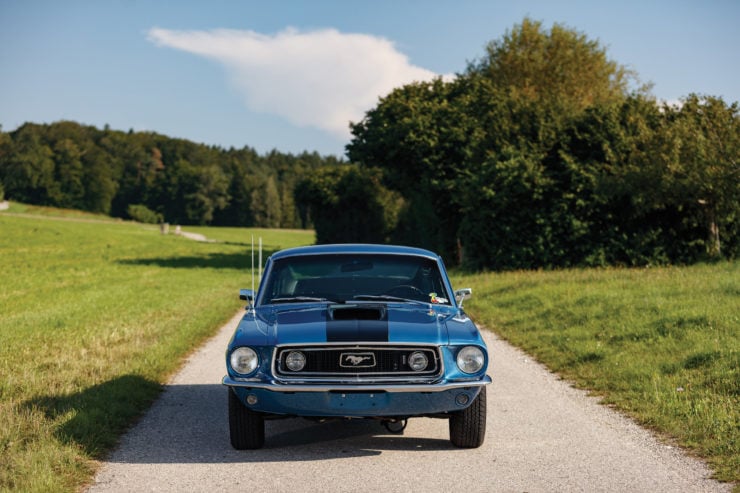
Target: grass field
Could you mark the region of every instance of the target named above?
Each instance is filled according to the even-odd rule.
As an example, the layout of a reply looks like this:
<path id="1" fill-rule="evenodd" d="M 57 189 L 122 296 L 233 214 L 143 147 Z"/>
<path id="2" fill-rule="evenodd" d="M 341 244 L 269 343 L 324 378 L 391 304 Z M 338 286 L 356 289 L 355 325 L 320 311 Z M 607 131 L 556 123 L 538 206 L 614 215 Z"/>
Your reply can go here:
<path id="1" fill-rule="evenodd" d="M 604 402 L 626 412 L 639 422 L 670 437 L 696 454 L 708 459 L 720 480 L 740 482 L 740 262 L 675 268 L 578 270 L 474 275 L 455 279 L 455 286 L 471 285 L 475 295 L 466 305 L 471 316 L 582 388 L 590 389 L 604 398 Z"/>
<path id="2" fill-rule="evenodd" d="M 59 211 L 46 211 L 43 218 L 0 214 L 0 314 L 0 489 L 24 491 L 73 491 L 89 480 L 97 459 L 114 445 L 119 435 L 159 393 L 160 386 L 190 352 L 239 309 L 238 288 L 251 286 L 251 234 L 263 237 L 265 252 L 315 241 L 311 231 L 219 230 L 214 228 L 207 233 L 220 243 L 196 242 L 172 235 L 162 236 L 157 227 L 112 221 L 95 222 Z"/>
<path id="3" fill-rule="evenodd" d="M 239 287 L 250 287 L 250 238 L 262 236 L 265 252 L 314 242 L 312 231 L 247 230 L 236 228 L 185 228 L 216 241 L 196 242 L 172 235 L 160 235 L 159 228 L 50 209 L 21 208 L 13 204 L 9 213 L 0 213 L 0 352 L 0 490 L 41 491 L 74 491 L 90 479 L 98 459 L 115 444 L 118 436 L 157 397 L 160 387 L 194 349 L 241 306 L 236 295 Z M 476 320 L 523 348 L 579 386 L 592 389 L 610 403 L 710 460 L 720 479 L 737 481 L 740 468 L 740 362 L 740 262 L 679 268 L 578 270 L 453 276 L 455 287 L 474 287 L 474 297 L 465 304 Z"/>

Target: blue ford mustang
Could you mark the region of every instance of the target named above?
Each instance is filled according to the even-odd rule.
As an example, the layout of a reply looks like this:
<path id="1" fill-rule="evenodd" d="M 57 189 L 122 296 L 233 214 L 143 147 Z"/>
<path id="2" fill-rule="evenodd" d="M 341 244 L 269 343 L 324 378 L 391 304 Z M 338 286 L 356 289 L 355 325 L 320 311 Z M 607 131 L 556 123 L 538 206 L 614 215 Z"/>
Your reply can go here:
<path id="1" fill-rule="evenodd" d="M 378 245 L 328 245 L 296 248 L 275 253 L 267 261 L 258 293 L 241 289 L 240 297 L 250 303 L 227 348 L 225 385 L 229 387 L 229 417 L 231 445 L 237 449 L 260 449 L 265 442 L 264 420 L 284 417 L 327 418 L 378 418 L 391 432 L 401 432 L 410 417 L 448 418 L 451 443 L 459 447 L 478 447 L 484 442 L 486 418 L 486 395 L 488 356 L 486 346 L 476 326 L 462 310 L 462 300 L 471 294 L 470 288 L 453 292 L 441 258 L 430 251 L 406 247 Z"/>

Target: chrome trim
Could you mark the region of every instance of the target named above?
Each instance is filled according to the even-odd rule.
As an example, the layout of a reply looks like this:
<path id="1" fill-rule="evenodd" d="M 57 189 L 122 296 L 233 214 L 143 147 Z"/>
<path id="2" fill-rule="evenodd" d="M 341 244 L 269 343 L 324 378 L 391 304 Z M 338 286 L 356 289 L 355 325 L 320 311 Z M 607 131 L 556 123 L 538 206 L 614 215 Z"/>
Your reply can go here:
<path id="1" fill-rule="evenodd" d="M 358 374 L 362 377 L 358 377 L 356 373 L 350 374 L 343 374 L 331 376 L 313 376 L 307 375 L 302 378 L 299 375 L 294 378 L 289 378 L 275 377 L 273 381 L 277 384 L 281 385 L 300 384 L 337 384 L 341 385 L 348 384 L 395 384 L 411 383 L 418 384 L 432 384 L 440 379 L 440 375 L 432 375 L 428 377 L 413 377 L 414 374 L 410 372 L 396 377 L 390 377 L 374 374 Z"/>
<path id="2" fill-rule="evenodd" d="M 477 380 L 445 382 L 433 384 L 412 384 L 414 383 L 395 385 L 358 384 L 309 384 L 303 385 L 297 384 L 289 385 L 281 384 L 275 381 L 266 382 L 262 381 L 258 382 L 254 381 L 233 379 L 227 375 L 222 379 L 222 384 L 227 386 L 260 389 L 277 392 L 372 392 L 407 393 L 442 392 L 461 388 L 480 387 L 493 383 L 488 374 Z"/>
<path id="3" fill-rule="evenodd" d="M 370 381 L 391 382 L 410 381 L 412 375 L 418 375 L 414 381 L 421 382 L 433 382 L 445 374 L 444 358 L 440 347 L 435 345 L 406 343 L 391 343 L 383 345 L 376 342 L 358 343 L 332 343 L 281 344 L 274 347 L 271 359 L 271 371 L 278 383 L 309 381 L 318 382 L 335 382 L 343 377 L 348 378 L 352 377 L 352 382 Z M 341 372 L 330 373 L 326 372 L 296 372 L 295 375 L 278 371 L 278 355 L 281 351 L 290 350 L 295 350 L 308 352 L 313 351 L 320 351 L 324 349 L 333 350 L 345 350 L 349 352 L 364 352 L 376 350 L 382 351 L 395 350 L 407 350 L 411 348 L 432 352 L 437 367 L 437 371 L 407 372 L 363 372 L 359 373 Z"/>
<path id="4" fill-rule="evenodd" d="M 274 349 L 289 348 L 314 347 L 319 347 L 346 348 L 350 350 L 365 349 L 385 349 L 397 347 L 418 347 L 428 349 L 436 349 L 440 347 L 438 344 L 431 343 L 397 342 L 392 342 L 384 343 L 376 341 L 356 341 L 348 342 L 345 341 L 341 342 L 317 342 L 295 343 L 283 343 L 275 344 Z"/>

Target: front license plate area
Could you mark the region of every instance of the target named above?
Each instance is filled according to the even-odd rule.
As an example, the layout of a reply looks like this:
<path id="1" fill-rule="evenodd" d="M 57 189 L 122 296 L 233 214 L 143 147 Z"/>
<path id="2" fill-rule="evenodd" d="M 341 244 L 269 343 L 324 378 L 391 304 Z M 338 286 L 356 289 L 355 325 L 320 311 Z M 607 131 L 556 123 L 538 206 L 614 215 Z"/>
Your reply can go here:
<path id="1" fill-rule="evenodd" d="M 330 393 L 330 399 L 331 405 L 334 409 L 352 411 L 370 411 L 384 408 L 388 402 L 388 393 L 355 393 Z"/>

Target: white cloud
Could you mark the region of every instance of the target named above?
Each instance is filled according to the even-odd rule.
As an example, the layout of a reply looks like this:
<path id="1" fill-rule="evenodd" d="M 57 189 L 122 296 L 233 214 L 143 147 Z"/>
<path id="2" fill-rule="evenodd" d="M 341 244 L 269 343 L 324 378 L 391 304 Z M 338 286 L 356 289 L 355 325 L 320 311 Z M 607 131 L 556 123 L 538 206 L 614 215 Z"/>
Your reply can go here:
<path id="1" fill-rule="evenodd" d="M 249 31 L 219 29 L 207 31 L 181 31 L 153 28 L 148 33 L 148 39 L 160 46 L 170 47 L 219 61 L 226 67 L 235 86 L 244 96 L 247 107 L 254 111 L 276 114 L 296 125 L 316 127 L 342 138 L 349 138 L 349 122 L 361 120 L 365 112 L 377 104 L 378 98 L 387 94 L 394 88 L 415 81 L 431 80 L 438 74 L 410 64 L 407 57 L 396 49 L 391 41 L 383 38 L 361 34 L 347 34 L 331 29 L 303 32 L 290 28 L 271 36 Z"/>

